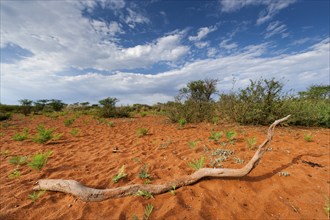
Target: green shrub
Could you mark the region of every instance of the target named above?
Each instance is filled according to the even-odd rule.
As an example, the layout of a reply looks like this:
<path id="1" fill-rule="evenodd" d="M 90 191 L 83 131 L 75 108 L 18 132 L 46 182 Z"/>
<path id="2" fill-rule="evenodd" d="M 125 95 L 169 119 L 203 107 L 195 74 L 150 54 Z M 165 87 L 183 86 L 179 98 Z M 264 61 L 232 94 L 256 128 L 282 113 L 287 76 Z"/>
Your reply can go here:
<path id="1" fill-rule="evenodd" d="M 289 124 L 301 126 L 315 126 L 330 127 L 330 100 L 308 99 L 289 98 L 283 101 L 283 109 L 284 114 L 292 114 L 288 121 Z"/>
<path id="2" fill-rule="evenodd" d="M 32 103 L 34 101 L 26 99 L 23 99 L 18 101 L 21 103 L 21 109 L 22 113 L 26 116 L 31 113 L 31 112 L 33 108 Z"/>
<path id="3" fill-rule="evenodd" d="M 270 80 L 266 80 L 260 79 L 256 81 L 250 81 L 250 85 L 236 93 L 232 92 L 228 94 L 221 94 L 220 99 L 218 104 L 219 108 L 219 112 L 223 115 L 224 119 L 227 119 L 238 122 L 242 124 L 270 124 L 275 120 L 290 114 L 292 115 L 287 122 L 289 124 L 303 126 L 315 126 L 330 127 L 330 102 L 329 98 L 330 90 L 330 86 L 311 86 L 307 91 L 299 92 L 300 97 L 287 95 L 282 93 L 283 84 L 273 78 Z"/>
<path id="4" fill-rule="evenodd" d="M 72 125 L 72 124 L 75 120 L 75 118 L 72 118 L 64 120 L 64 122 L 65 126 L 69 126 Z"/>
<path id="5" fill-rule="evenodd" d="M 209 140 L 213 140 L 217 142 L 218 141 L 219 141 L 223 134 L 223 132 L 218 132 L 212 131 L 210 135 Z"/>
<path id="6" fill-rule="evenodd" d="M 187 121 L 185 119 L 180 119 L 178 122 L 180 130 L 181 129 L 186 125 Z"/>
<path id="7" fill-rule="evenodd" d="M 9 179 L 14 179 L 20 177 L 21 173 L 19 170 L 15 169 L 15 170 L 11 172 L 8 176 Z"/>
<path id="8" fill-rule="evenodd" d="M 46 107 L 50 108 L 48 109 L 54 111 L 59 112 L 67 105 L 60 100 L 56 99 L 50 99 L 52 100 L 48 100 L 48 102 L 46 106 Z"/>
<path id="9" fill-rule="evenodd" d="M 9 162 L 12 164 L 17 165 L 17 166 L 22 165 L 26 163 L 28 158 L 27 156 L 21 156 L 17 155 L 19 156 L 14 156 L 10 158 Z"/>
<path id="10" fill-rule="evenodd" d="M 215 95 L 217 93 L 216 86 L 218 80 L 210 79 L 201 80 L 193 81 L 189 82 L 186 87 L 180 89 L 179 94 L 176 98 L 176 102 L 168 102 L 166 105 L 165 110 L 169 119 L 173 122 L 179 122 L 179 120 L 184 118 L 187 123 L 193 123 L 205 121 L 211 121 L 215 114 L 215 106 L 211 95 Z"/>
<path id="11" fill-rule="evenodd" d="M 7 113 L 3 112 L 0 112 L 0 121 L 2 121 L 6 120 L 11 119 L 12 115 L 10 112 L 5 112 Z"/>
<path id="12" fill-rule="evenodd" d="M 168 102 L 165 106 L 165 112 L 166 116 L 170 119 L 171 122 L 176 123 L 180 121 L 181 119 L 185 119 L 187 123 L 197 123 L 205 121 L 211 121 L 215 114 L 215 107 L 216 107 L 214 103 L 205 102 L 201 102 L 199 103 L 189 100 L 183 103 L 177 102 Z"/>
<path id="13" fill-rule="evenodd" d="M 313 138 L 311 134 L 305 134 L 304 136 L 304 140 L 307 142 L 312 142 L 313 140 Z"/>
<path id="14" fill-rule="evenodd" d="M 42 125 L 38 125 L 37 129 L 37 133 L 34 138 L 33 141 L 37 143 L 44 143 L 50 140 L 54 140 L 54 141 L 59 139 L 63 134 L 58 134 L 54 133 L 54 129 L 47 129 Z"/>
<path id="15" fill-rule="evenodd" d="M 27 165 L 33 169 L 40 170 L 42 169 L 44 165 L 46 165 L 47 162 L 49 157 L 51 156 L 52 152 L 53 151 L 48 151 L 44 153 L 38 153 L 33 156 L 32 161 L 28 163 L 29 164 Z"/>
<path id="16" fill-rule="evenodd" d="M 128 117 L 130 116 L 131 108 L 128 106 L 123 106 L 117 107 L 115 106 L 116 104 L 119 100 L 117 98 L 113 98 L 109 97 L 107 98 L 99 101 L 99 102 L 102 107 L 100 109 L 100 116 L 103 117 L 107 118 L 112 117 L 117 117 L 121 118 L 124 117 Z"/>
<path id="17" fill-rule="evenodd" d="M 73 128 L 72 130 L 71 128 L 70 134 L 74 136 L 77 136 L 79 133 L 79 129 L 75 128 Z"/>
<path id="18" fill-rule="evenodd" d="M 229 141 L 233 141 L 234 140 L 236 136 L 236 132 L 234 131 L 226 131 L 226 135 L 225 133 L 226 137 L 226 139 Z"/>
<path id="19" fill-rule="evenodd" d="M 16 133 L 13 137 L 13 140 L 18 141 L 22 141 L 27 139 L 29 134 L 29 130 L 27 128 L 23 128 L 25 129 L 20 133 Z"/>

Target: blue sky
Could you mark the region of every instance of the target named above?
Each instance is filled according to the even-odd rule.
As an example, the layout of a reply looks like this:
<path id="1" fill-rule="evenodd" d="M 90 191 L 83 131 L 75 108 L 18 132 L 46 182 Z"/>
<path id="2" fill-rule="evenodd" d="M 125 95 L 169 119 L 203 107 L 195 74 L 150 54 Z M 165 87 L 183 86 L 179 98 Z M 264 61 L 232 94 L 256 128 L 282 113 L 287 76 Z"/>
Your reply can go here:
<path id="1" fill-rule="evenodd" d="M 248 85 L 249 79 L 268 78 L 274 77 L 285 82 L 285 90 L 301 91 L 313 84 L 329 84 L 330 49 L 329 30 L 329 0 L 233 0 L 175 1 L 159 0 L 141 1 L 119 0 L 75 1 L 8 1 L 4 0 L 0 2 L 1 22 L 1 103 L 10 104 L 17 104 L 19 99 L 60 99 L 67 103 L 88 101 L 94 103 L 106 97 L 116 97 L 120 100 L 119 104 L 143 103 L 148 104 L 173 100 L 179 89 L 186 85 L 189 81 L 208 78 L 215 78 L 219 80 L 218 89 L 221 93 L 231 91 L 235 80 L 234 90 Z"/>

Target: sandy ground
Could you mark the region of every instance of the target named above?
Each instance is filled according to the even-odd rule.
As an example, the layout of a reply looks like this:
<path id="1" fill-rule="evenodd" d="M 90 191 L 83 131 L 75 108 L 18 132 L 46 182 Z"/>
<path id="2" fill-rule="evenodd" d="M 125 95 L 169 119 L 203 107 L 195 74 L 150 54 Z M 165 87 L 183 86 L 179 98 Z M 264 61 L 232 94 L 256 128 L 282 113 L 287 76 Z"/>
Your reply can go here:
<path id="1" fill-rule="evenodd" d="M 228 124 L 215 125 L 206 123 L 188 125 L 183 129 L 178 129 L 178 124 L 170 124 L 163 116 L 150 116 L 125 119 L 111 119 L 114 124 L 113 128 L 89 116 L 79 116 L 70 127 L 64 125 L 65 116 L 54 119 L 43 116 L 29 116 L 16 115 L 13 119 L 7 122 L 1 122 L 0 207 L 0 219 L 132 219 L 133 214 L 142 219 L 144 208 L 149 203 L 155 207 L 149 219 L 326 219 L 327 215 L 324 209 L 329 192 L 330 179 L 329 174 L 329 129 L 313 128 L 277 127 L 270 148 L 254 171 L 245 177 L 238 179 L 204 179 L 196 184 L 177 189 L 174 195 L 168 193 L 157 195 L 152 199 L 134 196 L 97 202 L 86 203 L 64 193 L 47 192 L 34 203 L 28 198 L 36 181 L 42 178 L 56 178 L 77 180 L 88 186 L 102 189 L 145 182 L 137 176 L 142 166 L 147 163 L 152 184 L 162 183 L 194 172 L 186 163 L 204 156 L 206 167 L 211 167 L 210 163 L 218 157 L 213 155 L 216 149 L 231 149 L 234 153 L 221 166 L 228 168 L 238 168 L 244 165 L 255 152 L 247 148 L 245 139 L 255 136 L 259 145 L 265 138 L 267 127 L 261 126 L 243 126 Z M 44 168 L 40 171 L 33 170 L 26 165 L 20 166 L 21 176 L 12 180 L 8 176 L 16 167 L 8 161 L 13 155 L 31 155 L 52 149 L 53 154 Z M 33 142 L 30 138 L 21 142 L 12 140 L 14 134 L 28 128 L 32 138 L 36 131 L 37 125 L 42 123 L 47 128 L 56 128 L 56 132 L 64 134 L 60 140 L 42 145 Z M 223 145 L 208 139 L 212 130 L 217 131 L 235 130 L 237 134 L 235 143 Z M 122 165 L 126 166 L 127 178 L 115 183 L 111 181 Z M 136 130 L 143 127 L 148 129 L 148 135 L 138 138 Z M 312 134 L 313 142 L 304 141 L 305 134 Z M 79 129 L 78 135 L 74 136 L 69 132 L 74 128 Z M 195 148 L 189 147 L 189 141 L 197 141 Z M 244 164 L 237 164 L 235 158 L 244 159 Z M 279 172 L 286 172 L 290 176 L 280 176 Z M 228 142 L 224 136 L 219 142 Z M 320 167 L 311 165 L 316 162 Z M 121 152 L 114 153 L 115 148 Z"/>

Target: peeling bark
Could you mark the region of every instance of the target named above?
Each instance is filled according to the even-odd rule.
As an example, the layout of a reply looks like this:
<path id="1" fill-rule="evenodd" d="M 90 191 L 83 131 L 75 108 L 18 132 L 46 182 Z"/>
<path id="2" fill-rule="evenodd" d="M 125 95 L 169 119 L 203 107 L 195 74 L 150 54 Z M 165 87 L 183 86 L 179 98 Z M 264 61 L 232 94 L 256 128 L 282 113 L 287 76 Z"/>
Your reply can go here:
<path id="1" fill-rule="evenodd" d="M 116 198 L 134 195 L 140 190 L 145 190 L 154 195 L 168 192 L 174 186 L 177 188 L 193 184 L 205 177 L 242 177 L 247 175 L 255 168 L 266 151 L 266 147 L 272 140 L 274 133 L 275 126 L 291 117 L 289 115 L 281 119 L 275 121 L 269 128 L 266 140 L 260 145 L 252 158 L 244 167 L 239 169 L 217 168 L 203 168 L 198 170 L 192 174 L 167 182 L 163 184 L 155 185 L 152 184 L 148 185 L 139 184 L 131 185 L 110 189 L 98 189 L 87 187 L 80 183 L 74 180 L 52 179 L 42 179 L 38 181 L 33 189 L 36 190 L 45 190 L 62 192 L 70 194 L 84 201 L 101 201 L 112 198 Z"/>

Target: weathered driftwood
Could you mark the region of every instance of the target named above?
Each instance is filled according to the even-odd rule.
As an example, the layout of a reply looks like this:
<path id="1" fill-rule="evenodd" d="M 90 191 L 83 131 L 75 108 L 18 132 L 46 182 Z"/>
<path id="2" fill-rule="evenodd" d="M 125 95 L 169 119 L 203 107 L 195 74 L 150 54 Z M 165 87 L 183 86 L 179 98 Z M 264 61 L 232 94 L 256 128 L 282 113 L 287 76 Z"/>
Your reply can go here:
<path id="1" fill-rule="evenodd" d="M 260 145 L 251 160 L 242 168 L 238 169 L 216 168 L 203 168 L 198 170 L 192 174 L 158 185 L 149 184 L 151 185 L 138 184 L 109 189 L 100 189 L 90 188 L 74 180 L 52 179 L 42 179 L 38 181 L 33 189 L 36 190 L 44 190 L 64 192 L 75 196 L 84 201 L 100 201 L 108 199 L 128 196 L 136 194 L 140 190 L 144 190 L 154 195 L 170 191 L 174 185 L 177 188 L 193 184 L 205 177 L 242 177 L 250 173 L 258 164 L 263 155 L 266 151 L 266 147 L 271 141 L 274 134 L 275 126 L 288 119 L 291 116 L 289 115 L 281 119 L 275 121 L 269 128 L 266 140 Z"/>

